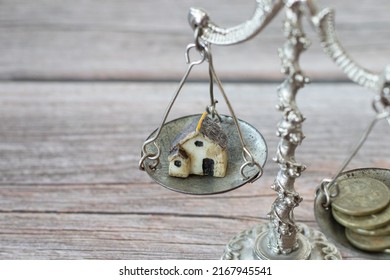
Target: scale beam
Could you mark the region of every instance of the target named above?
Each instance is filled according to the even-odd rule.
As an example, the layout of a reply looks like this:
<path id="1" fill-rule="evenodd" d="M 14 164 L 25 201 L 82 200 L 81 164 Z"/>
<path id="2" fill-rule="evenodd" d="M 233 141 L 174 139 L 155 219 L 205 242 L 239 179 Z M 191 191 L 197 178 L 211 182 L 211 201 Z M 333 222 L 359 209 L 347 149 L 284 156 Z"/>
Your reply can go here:
<path id="1" fill-rule="evenodd" d="M 228 28 L 223 28 L 210 21 L 208 14 L 203 9 L 191 8 L 188 17 L 189 23 L 194 30 L 199 27 L 201 28 L 201 39 L 207 42 L 218 45 L 228 45 L 237 44 L 248 40 L 260 33 L 281 9 L 283 6 L 283 0 L 256 0 L 257 4 L 256 9 L 251 19 L 239 25 Z"/>

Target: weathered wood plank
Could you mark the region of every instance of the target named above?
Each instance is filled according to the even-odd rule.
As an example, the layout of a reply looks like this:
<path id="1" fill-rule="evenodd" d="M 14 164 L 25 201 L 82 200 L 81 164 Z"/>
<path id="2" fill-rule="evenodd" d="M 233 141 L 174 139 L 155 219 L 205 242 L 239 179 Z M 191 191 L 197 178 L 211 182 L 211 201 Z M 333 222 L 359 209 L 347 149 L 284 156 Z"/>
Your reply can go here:
<path id="1" fill-rule="evenodd" d="M 219 259 L 227 242 L 240 231 L 255 225 L 257 221 L 248 221 L 236 219 L 221 219 L 217 217 L 192 217 L 145 215 L 100 215 L 60 214 L 47 214 L 12 213 L 0 215 L 2 245 L 0 252 L 0 259 Z M 349 252 L 343 252 L 343 256 L 348 259 L 355 257 Z M 317 226 L 312 223 L 307 224 L 312 227 Z"/>
<path id="2" fill-rule="evenodd" d="M 0 211 L 4 213 L 66 213 L 71 214 L 75 213 L 112 215 L 118 214 L 141 215 L 163 215 L 219 217 L 227 219 L 255 220 L 259 218 L 266 219 L 266 215 L 275 197 L 275 193 L 269 189 L 273 181 L 265 179 L 260 185 L 249 185 L 230 193 L 211 196 L 189 196 L 169 191 L 155 184 L 101 185 L 74 185 L 52 186 L 2 186 L 0 190 L 1 199 L 0 204 Z M 313 222 L 314 218 L 312 211 L 315 185 L 307 184 L 306 188 L 301 186 L 301 194 L 305 199 L 297 213 L 297 217 L 302 221 Z M 245 209 L 239 205 L 245 201 Z"/>
<path id="3" fill-rule="evenodd" d="M 190 217 L 147 215 L 88 215 L 66 214 L 11 214 L 0 215 L 2 245 L 0 252 L 0 259 L 219 259 L 228 240 L 240 230 L 254 225 L 254 221 L 241 221 L 237 219 L 223 219 L 211 217 Z"/>
<path id="4" fill-rule="evenodd" d="M 132 182 L 147 183 L 152 181 L 137 168 L 140 154 L 140 148 L 144 140 L 160 123 L 164 111 L 177 84 L 136 84 L 116 83 L 74 84 L 52 83 L 2 83 L 0 90 L 1 109 L 0 114 L 0 156 L 0 180 L 1 184 L 72 184 L 127 183 Z M 309 168 L 307 173 L 312 172 L 320 178 L 331 175 L 342 161 L 355 138 L 360 135 L 373 115 L 370 105 L 373 95 L 358 87 L 348 84 L 313 84 L 302 91 L 298 98 L 302 111 L 307 118 L 303 129 L 307 139 L 297 152 L 297 159 L 307 164 Z M 275 84 L 260 85 L 226 84 L 225 87 L 238 116 L 252 124 L 261 131 L 268 144 L 270 154 L 267 166 L 272 174 L 276 173 L 277 166 L 270 161 L 276 149 L 278 139 L 275 135 L 276 125 L 280 117 L 279 112 L 273 109 L 276 103 Z M 384 122 L 379 124 L 351 166 L 377 165 L 389 168 L 389 158 L 386 139 L 388 130 Z M 208 101 L 206 84 L 187 84 L 174 107 L 171 118 L 202 112 Z M 221 113 L 229 113 L 221 99 L 218 98 Z"/>
<path id="5" fill-rule="evenodd" d="M 166 105 L 177 84 L 165 83 L 147 84 L 139 83 L 1 83 L 0 92 L 0 182 L 0 259 L 77 259 L 84 258 L 119 259 L 218 259 L 226 242 L 238 232 L 264 220 L 275 197 L 270 187 L 277 172 L 277 166 L 271 161 L 278 139 L 274 134 L 280 115 L 274 108 L 276 101 L 275 84 L 225 84 L 225 88 L 239 117 L 251 123 L 261 131 L 268 142 L 270 155 L 263 177 L 252 185 L 248 185 L 232 192 L 213 196 L 187 196 L 169 191 L 151 182 L 150 178 L 137 168 L 142 141 L 159 124 Z M 304 89 L 298 97 L 298 104 L 307 118 L 303 128 L 307 138 L 297 150 L 297 159 L 307 164 L 308 170 L 297 180 L 296 189 L 305 199 L 295 211 L 296 219 L 317 228 L 313 213 L 314 190 L 322 178 L 332 176 L 343 160 L 352 143 L 361 133 L 373 115 L 370 105 L 373 95 L 352 84 L 313 84 Z M 368 166 L 389 168 L 388 125 L 383 121 L 375 129 L 362 150 L 351 164 L 350 168 Z M 206 83 L 187 84 L 172 113 L 172 118 L 203 111 L 208 101 Z M 344 258 L 358 258 L 355 253 L 342 251 Z M 221 99 L 219 112 L 228 112 Z"/>
<path id="6" fill-rule="evenodd" d="M 251 18 L 255 0 L 240 1 L 228 0 L 209 1 L 205 0 L 165 1 L 113 1 L 93 0 L 75 1 L 43 0 L 39 1 L 17 0 L 2 0 L 1 4 L 0 17 L 0 79 L 64 80 L 69 79 L 105 80 L 114 79 L 134 80 L 163 79 L 177 79 L 185 69 L 183 54 L 186 45 L 192 41 L 192 32 L 187 23 L 187 14 L 190 6 L 203 7 L 210 13 L 213 20 L 223 26 L 233 26 Z M 374 71 L 381 71 L 390 58 L 389 45 L 389 33 L 390 19 L 388 15 L 390 4 L 388 0 L 362 1 L 344 0 L 346 1 L 328 0 L 319 2 L 319 7 L 334 7 L 337 12 L 336 16 L 337 30 L 343 44 L 362 65 Z M 247 43 L 229 47 L 213 47 L 216 66 L 223 77 L 238 80 L 280 79 L 280 65 L 276 49 L 282 45 L 284 39 L 281 30 L 283 16 L 279 15 L 259 37 Z M 314 45 L 302 56 L 302 64 L 309 75 L 318 79 L 345 79 L 344 75 L 334 66 L 320 49 L 318 41 L 308 24 L 305 28 Z M 195 73 L 195 77 L 202 78 L 207 77 L 207 71 Z"/>

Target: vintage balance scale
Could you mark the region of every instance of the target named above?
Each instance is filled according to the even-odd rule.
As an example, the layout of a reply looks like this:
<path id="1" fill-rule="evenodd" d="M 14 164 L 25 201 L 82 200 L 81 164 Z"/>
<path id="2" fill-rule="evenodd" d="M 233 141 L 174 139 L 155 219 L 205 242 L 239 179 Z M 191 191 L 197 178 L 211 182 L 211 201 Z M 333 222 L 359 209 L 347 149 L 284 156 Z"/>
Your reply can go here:
<path id="1" fill-rule="evenodd" d="M 250 39 L 261 32 L 283 7 L 287 16 L 283 26 L 287 41 L 278 52 L 282 62 L 282 71 L 287 77 L 278 88 L 278 110 L 282 112 L 282 118 L 278 124 L 277 131 L 280 141 L 274 158 L 280 169 L 271 188 L 277 192 L 277 197 L 271 207 L 269 223 L 257 225 L 238 234 L 226 246 L 222 259 L 342 259 L 335 245 L 327 240 L 326 235 L 343 248 L 357 251 L 362 258 L 390 259 L 390 170 L 373 168 L 343 171 L 362 145 L 377 122 L 383 119 L 390 123 L 390 68 L 379 74 L 373 73 L 361 67 L 350 58 L 337 39 L 334 27 L 334 11 L 330 9 L 318 10 L 312 0 L 257 0 L 257 6 L 253 17 L 244 23 L 231 28 L 222 28 L 211 22 L 206 12 L 200 9 L 190 8 L 189 22 L 195 33 L 195 43 L 187 46 L 186 53 L 188 68 L 165 113 L 159 128 L 150 135 L 143 145 L 139 166 L 156 182 L 169 189 L 183 193 L 205 195 L 226 192 L 252 182 L 261 177 L 267 156 L 267 146 L 261 134 L 249 124 L 236 118 L 233 108 L 214 69 L 211 52 L 211 44 L 228 45 L 240 43 Z M 303 16 L 307 16 L 316 30 L 325 53 L 342 69 L 353 82 L 375 91 L 377 95 L 373 103 L 376 116 L 333 179 L 324 179 L 317 189 L 314 209 L 317 221 L 324 234 L 303 224 L 296 225 L 293 210 L 303 200 L 294 189 L 295 180 L 305 170 L 305 166 L 295 161 L 295 149 L 303 141 L 302 125 L 304 118 L 295 101 L 299 89 L 309 82 L 300 69 L 299 62 L 300 53 L 308 48 L 309 42 L 304 33 L 301 23 Z M 205 61 L 208 63 L 210 80 L 210 104 L 203 115 L 186 116 L 166 123 L 167 117 L 192 69 Z M 217 113 L 213 90 L 216 83 L 230 111 L 230 117 Z M 190 51 L 196 51 L 200 59 L 191 61 Z"/>

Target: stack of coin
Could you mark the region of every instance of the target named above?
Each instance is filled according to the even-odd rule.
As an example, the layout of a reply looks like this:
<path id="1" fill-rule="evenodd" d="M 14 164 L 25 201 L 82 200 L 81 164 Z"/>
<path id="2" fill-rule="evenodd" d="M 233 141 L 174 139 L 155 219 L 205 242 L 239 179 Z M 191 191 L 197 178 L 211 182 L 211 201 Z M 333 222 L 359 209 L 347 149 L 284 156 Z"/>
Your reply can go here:
<path id="1" fill-rule="evenodd" d="M 345 233 L 348 240 L 356 247 L 362 250 L 374 252 L 390 252 L 390 186 L 386 186 L 383 182 L 369 177 L 353 178 L 353 177 L 338 181 L 339 193 L 332 203 L 332 213 L 335 220 L 345 227 Z M 334 192 L 334 185 L 330 190 Z"/>

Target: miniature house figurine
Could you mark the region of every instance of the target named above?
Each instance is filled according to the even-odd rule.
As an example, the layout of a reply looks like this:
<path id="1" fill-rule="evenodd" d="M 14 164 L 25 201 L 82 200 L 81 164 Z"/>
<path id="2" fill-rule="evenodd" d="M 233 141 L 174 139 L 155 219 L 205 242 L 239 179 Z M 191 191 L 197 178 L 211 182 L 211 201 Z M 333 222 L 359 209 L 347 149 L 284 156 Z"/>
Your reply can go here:
<path id="1" fill-rule="evenodd" d="M 197 119 L 176 136 L 172 143 L 172 147 L 168 157 L 169 165 L 169 176 L 187 178 L 190 174 L 201 175 L 205 175 L 219 177 L 225 177 L 227 166 L 227 137 L 217 122 L 207 116 L 206 112 L 198 119 Z"/>

